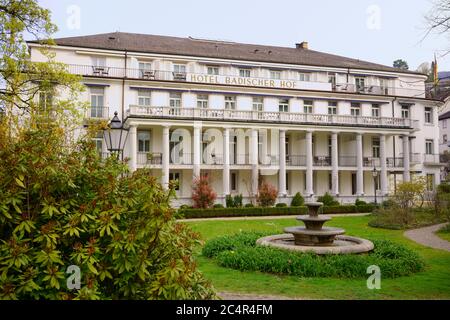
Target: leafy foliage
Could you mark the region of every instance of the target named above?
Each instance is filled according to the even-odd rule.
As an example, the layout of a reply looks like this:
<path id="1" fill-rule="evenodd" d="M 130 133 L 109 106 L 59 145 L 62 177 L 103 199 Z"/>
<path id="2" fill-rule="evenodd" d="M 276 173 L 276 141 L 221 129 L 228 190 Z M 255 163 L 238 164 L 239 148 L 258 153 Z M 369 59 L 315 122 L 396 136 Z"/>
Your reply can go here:
<path id="1" fill-rule="evenodd" d="M 317 201 L 323 203 L 324 206 L 338 206 L 340 203 L 331 195 L 327 192 L 322 196 L 318 197 Z"/>
<path id="2" fill-rule="evenodd" d="M 269 207 L 274 205 L 277 198 L 277 194 L 278 192 L 276 188 L 268 182 L 264 181 L 259 188 L 257 198 L 257 202 L 259 206 L 265 207 Z"/>
<path id="3" fill-rule="evenodd" d="M 232 195 L 227 195 L 225 201 L 226 199 L 226 207 L 229 208 L 235 208 L 242 207 L 243 198 L 242 194 L 238 194 L 233 197 Z"/>
<path id="4" fill-rule="evenodd" d="M 213 205 L 215 200 L 217 196 L 210 185 L 209 180 L 207 176 L 200 176 L 195 179 L 193 183 L 192 192 L 192 199 L 194 203 L 194 208 L 209 208 Z"/>
<path id="5" fill-rule="evenodd" d="M 298 191 L 294 196 L 291 202 L 291 206 L 295 207 L 299 206 L 303 206 L 305 201 L 303 197 Z"/>
<path id="6" fill-rule="evenodd" d="M 268 233 L 248 232 L 243 232 L 235 235 L 218 237 L 210 240 L 205 245 L 202 252 L 204 256 L 215 259 L 220 266 L 231 268 L 243 271 L 255 271 L 279 274 L 297 275 L 303 277 L 328 277 L 351 278 L 367 278 L 367 267 L 371 265 L 377 265 L 382 269 L 383 277 L 390 278 L 409 275 L 423 270 L 425 265 L 422 259 L 413 251 L 403 246 L 387 240 L 374 240 L 375 249 L 367 255 L 328 255 L 322 256 L 309 253 L 303 253 L 291 252 L 268 247 L 256 246 L 256 240 Z"/>

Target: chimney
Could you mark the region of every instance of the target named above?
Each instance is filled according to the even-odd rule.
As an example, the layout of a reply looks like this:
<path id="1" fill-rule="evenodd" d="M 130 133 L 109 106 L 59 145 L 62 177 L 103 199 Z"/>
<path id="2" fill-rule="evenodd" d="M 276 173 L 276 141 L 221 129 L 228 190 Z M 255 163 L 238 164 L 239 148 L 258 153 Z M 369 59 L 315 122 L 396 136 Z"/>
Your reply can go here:
<path id="1" fill-rule="evenodd" d="M 308 42 L 306 41 L 304 41 L 300 43 L 296 43 L 296 48 L 299 49 L 308 49 Z"/>

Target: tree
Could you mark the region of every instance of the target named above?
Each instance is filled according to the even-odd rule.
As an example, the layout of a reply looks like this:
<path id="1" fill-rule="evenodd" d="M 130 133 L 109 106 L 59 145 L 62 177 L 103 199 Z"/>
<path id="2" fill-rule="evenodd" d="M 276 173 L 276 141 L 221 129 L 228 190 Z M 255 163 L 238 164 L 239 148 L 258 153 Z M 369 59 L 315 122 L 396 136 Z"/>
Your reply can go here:
<path id="1" fill-rule="evenodd" d="M 416 70 L 418 72 L 427 75 L 427 77 L 428 77 L 426 81 L 428 82 L 432 82 L 434 80 L 433 77 L 433 71 L 429 62 L 424 62 L 420 64 Z"/>
<path id="2" fill-rule="evenodd" d="M 408 63 L 404 60 L 400 59 L 398 59 L 393 62 L 393 67 L 403 70 L 408 70 L 409 68 Z"/>
<path id="3" fill-rule="evenodd" d="M 426 31 L 424 36 L 422 40 L 432 33 L 439 35 L 448 35 L 450 31 L 450 0 L 433 0 L 431 8 L 425 16 L 426 27 Z M 444 52 L 441 56 L 443 56 L 449 53 L 450 49 L 447 47 Z"/>
<path id="4" fill-rule="evenodd" d="M 202 176 L 202 175 L 194 180 L 192 190 L 192 199 L 194 203 L 194 208 L 209 208 L 213 205 L 215 200 L 217 196 L 210 185 L 209 180 L 207 176 Z"/>

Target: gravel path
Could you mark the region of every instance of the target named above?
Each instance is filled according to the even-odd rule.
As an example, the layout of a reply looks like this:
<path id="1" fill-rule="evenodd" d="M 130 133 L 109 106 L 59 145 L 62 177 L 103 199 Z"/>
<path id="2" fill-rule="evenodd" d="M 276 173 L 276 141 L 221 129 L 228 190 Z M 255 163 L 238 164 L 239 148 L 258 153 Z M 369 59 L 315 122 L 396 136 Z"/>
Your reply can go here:
<path id="1" fill-rule="evenodd" d="M 294 215 L 285 215 L 281 216 L 255 216 L 233 217 L 227 217 L 207 218 L 203 218 L 181 219 L 176 220 L 182 222 L 197 221 L 209 221 L 216 220 L 220 221 L 243 220 L 255 220 L 278 219 L 294 219 L 297 217 Z M 328 216 L 333 217 L 337 217 L 358 216 L 365 216 L 370 214 L 372 213 L 352 213 L 350 214 L 329 214 Z"/>
<path id="2" fill-rule="evenodd" d="M 450 252 L 450 242 L 442 239 L 435 234 L 435 233 L 446 225 L 445 223 L 440 224 L 422 228 L 410 230 L 404 232 L 404 236 L 418 243 L 431 248 L 444 250 Z"/>

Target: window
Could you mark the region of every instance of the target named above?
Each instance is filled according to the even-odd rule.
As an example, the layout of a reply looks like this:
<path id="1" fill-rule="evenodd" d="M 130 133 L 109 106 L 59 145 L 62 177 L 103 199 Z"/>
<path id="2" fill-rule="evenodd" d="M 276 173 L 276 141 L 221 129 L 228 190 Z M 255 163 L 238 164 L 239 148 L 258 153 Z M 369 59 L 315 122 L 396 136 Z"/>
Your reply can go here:
<path id="1" fill-rule="evenodd" d="M 148 131 L 138 131 L 137 135 L 138 141 L 138 152 L 150 152 L 150 132 Z"/>
<path id="2" fill-rule="evenodd" d="M 104 57 L 92 57 L 92 62 L 93 66 L 98 67 L 105 67 L 106 65 L 106 58 Z"/>
<path id="3" fill-rule="evenodd" d="M 197 98 L 197 108 L 201 108 L 205 109 L 208 108 L 208 95 L 198 95 Z"/>
<path id="4" fill-rule="evenodd" d="M 177 191 L 181 190 L 180 189 L 180 173 L 178 172 L 170 172 L 169 175 L 169 181 L 177 181 L 177 183 L 175 189 Z"/>
<path id="5" fill-rule="evenodd" d="M 432 124 L 433 120 L 432 112 L 432 108 L 430 107 L 425 107 L 425 123 L 430 124 Z"/>
<path id="6" fill-rule="evenodd" d="M 230 187 L 231 191 L 236 192 L 238 188 L 237 187 L 238 181 L 237 176 L 237 172 L 231 172 L 230 175 Z"/>
<path id="7" fill-rule="evenodd" d="M 443 137 L 443 142 L 446 143 L 447 143 L 448 139 L 447 134 L 444 134 Z"/>
<path id="8" fill-rule="evenodd" d="M 357 91 L 364 91 L 365 87 L 365 78 L 363 77 L 355 77 L 355 82 Z"/>
<path id="9" fill-rule="evenodd" d="M 361 112 L 361 107 L 359 103 L 352 103 L 351 106 L 351 115 L 354 116 L 360 116 Z"/>
<path id="10" fill-rule="evenodd" d="M 287 194 L 291 193 L 289 192 L 290 188 L 290 176 L 289 172 L 286 172 L 285 181 L 285 185 Z"/>
<path id="11" fill-rule="evenodd" d="M 376 118 L 380 117 L 380 106 L 377 104 L 373 104 L 372 107 L 372 117 L 378 117 Z"/>
<path id="12" fill-rule="evenodd" d="M 388 89 L 388 81 L 390 80 L 386 79 L 380 79 L 380 86 L 381 94 L 385 94 L 385 95 L 389 94 Z"/>
<path id="13" fill-rule="evenodd" d="M 270 78 L 273 79 L 281 79 L 281 73 L 280 71 L 272 70 L 270 72 Z"/>
<path id="14" fill-rule="evenodd" d="M 53 96 L 51 92 L 47 91 L 40 91 L 39 94 L 39 107 L 41 111 L 50 110 L 53 102 Z"/>
<path id="15" fill-rule="evenodd" d="M 330 173 L 332 172 L 328 173 L 328 188 L 331 192 L 332 188 L 332 173 Z"/>
<path id="16" fill-rule="evenodd" d="M 219 75 L 219 67 L 215 66 L 208 66 L 207 69 L 207 74 L 210 75 Z"/>
<path id="17" fill-rule="evenodd" d="M 328 83 L 331 83 L 333 89 L 334 88 L 336 87 L 336 74 L 332 73 L 334 74 L 328 74 Z"/>
<path id="18" fill-rule="evenodd" d="M 103 150 L 103 133 L 98 133 L 95 138 L 91 139 L 94 141 L 96 148 L 97 152 L 101 155 L 101 154 Z"/>
<path id="19" fill-rule="evenodd" d="M 186 65 L 182 64 L 174 64 L 173 67 L 173 71 L 176 73 L 186 73 Z"/>
<path id="20" fill-rule="evenodd" d="M 152 69 L 152 65 L 151 62 L 139 62 L 139 70 L 144 71 L 150 71 Z"/>
<path id="21" fill-rule="evenodd" d="M 139 91 L 138 89 L 138 105 L 141 106 L 150 106 L 151 104 L 151 91 L 149 90 L 144 90 L 140 89 Z"/>
<path id="22" fill-rule="evenodd" d="M 328 105 L 328 114 L 331 115 L 336 115 L 337 113 L 337 102 L 329 102 Z"/>
<path id="23" fill-rule="evenodd" d="M 410 115 L 410 107 L 407 105 L 402 105 L 401 108 L 401 117 L 404 119 L 409 119 Z"/>
<path id="24" fill-rule="evenodd" d="M 378 176 L 376 177 L 374 183 L 375 181 L 375 190 L 381 190 L 381 177 L 380 175 L 376 175 Z"/>
<path id="25" fill-rule="evenodd" d="M 430 154 L 429 155 L 434 153 L 433 142 L 433 140 L 429 139 L 427 139 L 425 143 L 425 150 L 426 154 Z"/>
<path id="26" fill-rule="evenodd" d="M 305 100 L 304 103 L 304 113 L 308 114 L 312 114 L 313 112 L 313 101 L 311 100 Z"/>
<path id="27" fill-rule="evenodd" d="M 447 128 L 447 119 L 443 119 L 442 122 L 442 128 L 445 129 Z"/>
<path id="28" fill-rule="evenodd" d="M 225 96 L 225 109 L 230 110 L 235 110 L 236 108 L 236 97 L 234 96 Z"/>
<path id="29" fill-rule="evenodd" d="M 253 97 L 253 111 L 261 111 L 259 112 L 263 111 L 263 98 L 259 97 L 255 97 L 254 99 Z"/>
<path id="30" fill-rule="evenodd" d="M 251 75 L 251 70 L 249 69 L 239 69 L 239 76 L 242 77 L 250 77 Z"/>
<path id="31" fill-rule="evenodd" d="M 181 93 L 170 93 L 170 98 L 169 103 L 170 107 L 175 108 L 180 108 L 181 106 Z"/>
<path id="32" fill-rule="evenodd" d="M 90 116 L 96 118 L 105 116 L 103 115 L 104 105 L 104 88 L 95 87 L 91 87 L 90 90 L 90 97 L 91 105 Z"/>
<path id="33" fill-rule="evenodd" d="M 289 140 L 289 136 L 286 136 L 285 139 L 285 149 L 286 159 L 288 159 L 290 154 L 290 147 Z"/>
<path id="34" fill-rule="evenodd" d="M 327 140 L 328 144 L 328 156 L 331 157 L 332 155 L 332 139 L 331 135 L 329 135 Z"/>
<path id="35" fill-rule="evenodd" d="M 289 103 L 288 99 L 281 99 L 279 102 L 279 112 L 288 112 L 289 110 Z"/>
<path id="36" fill-rule="evenodd" d="M 300 81 L 304 81 L 308 82 L 311 81 L 311 77 L 310 73 L 299 73 L 299 79 Z"/>
<path id="37" fill-rule="evenodd" d="M 427 191 L 433 191 L 434 189 L 434 174 L 426 174 L 426 179 Z"/>
<path id="38" fill-rule="evenodd" d="M 379 158 L 380 156 L 380 139 L 377 137 L 373 137 L 372 140 L 372 156 L 375 158 Z"/>

